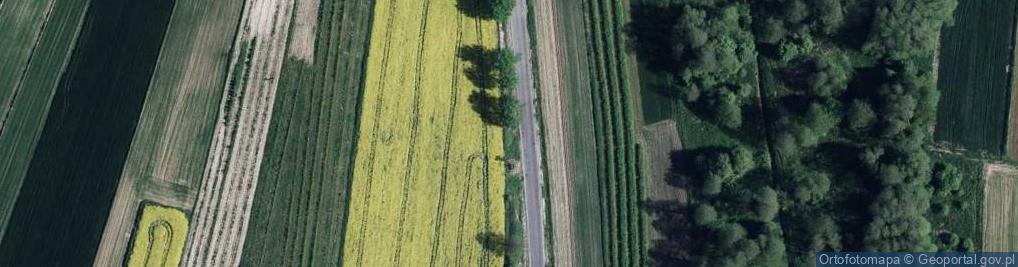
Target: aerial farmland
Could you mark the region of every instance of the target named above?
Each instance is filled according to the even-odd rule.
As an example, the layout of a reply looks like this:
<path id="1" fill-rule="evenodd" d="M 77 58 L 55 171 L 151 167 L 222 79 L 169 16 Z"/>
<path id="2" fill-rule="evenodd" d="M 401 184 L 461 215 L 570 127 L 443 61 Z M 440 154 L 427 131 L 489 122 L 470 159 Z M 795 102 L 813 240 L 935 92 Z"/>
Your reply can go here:
<path id="1" fill-rule="evenodd" d="M 469 73 L 483 71 L 479 63 L 469 61 L 473 49 L 485 50 L 496 48 L 498 35 L 494 22 L 469 17 L 458 10 L 454 1 L 400 1 L 376 2 L 371 46 L 369 50 L 357 151 L 358 159 L 350 190 L 350 202 L 343 256 L 344 265 L 355 266 L 402 265 L 427 262 L 440 266 L 459 265 L 502 266 L 502 256 L 485 248 L 477 239 L 505 236 L 505 210 L 503 201 L 505 166 L 499 159 L 503 156 L 502 131 L 496 126 L 486 124 L 471 108 L 490 96 L 478 81 L 470 78 Z M 395 24 L 397 19 L 413 21 Z"/>
<path id="2" fill-rule="evenodd" d="M 269 0 L 0 0 L 0 266 L 776 266 L 821 266 L 819 256 L 839 252 L 1005 252 L 1018 250 L 1018 129 L 1017 124 L 1018 0 Z"/>

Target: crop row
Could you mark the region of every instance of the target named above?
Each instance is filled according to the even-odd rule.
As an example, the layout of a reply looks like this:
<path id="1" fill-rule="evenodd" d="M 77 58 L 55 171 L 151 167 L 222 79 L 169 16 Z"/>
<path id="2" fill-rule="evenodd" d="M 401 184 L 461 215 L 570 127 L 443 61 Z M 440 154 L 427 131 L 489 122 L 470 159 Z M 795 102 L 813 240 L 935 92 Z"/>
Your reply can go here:
<path id="1" fill-rule="evenodd" d="M 639 170 L 635 140 L 633 136 L 632 117 L 624 54 L 621 47 L 623 18 L 622 4 L 616 1 L 596 0 L 588 3 L 588 56 L 593 59 L 592 70 L 591 90 L 596 141 L 598 145 L 597 160 L 600 197 L 603 201 L 601 205 L 601 218 L 602 246 L 606 251 L 603 261 L 606 265 L 617 266 L 639 266 L 644 264 L 644 233 L 640 231 L 643 220 L 639 208 Z"/>

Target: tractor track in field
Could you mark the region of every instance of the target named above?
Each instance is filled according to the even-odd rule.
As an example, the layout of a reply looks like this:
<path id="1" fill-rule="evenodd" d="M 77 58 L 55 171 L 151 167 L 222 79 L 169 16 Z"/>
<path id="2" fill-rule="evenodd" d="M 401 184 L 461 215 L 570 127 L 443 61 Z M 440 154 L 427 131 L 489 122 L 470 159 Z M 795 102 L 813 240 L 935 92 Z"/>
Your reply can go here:
<path id="1" fill-rule="evenodd" d="M 169 238 L 165 241 L 168 243 L 172 243 L 173 233 L 173 229 L 170 224 L 170 223 L 165 220 L 158 220 L 153 222 L 153 224 L 148 227 L 149 239 L 146 245 L 146 253 L 144 262 L 143 266 L 151 266 L 148 264 L 151 259 L 152 253 L 152 249 L 154 245 L 154 233 L 154 229 L 161 226 L 165 228 L 170 233 L 168 234 Z M 161 263 L 156 266 L 166 266 L 166 261 L 168 260 L 169 252 L 171 245 L 167 244 L 162 252 L 164 256 Z"/>
<path id="2" fill-rule="evenodd" d="M 378 94 L 374 100 L 373 121 L 370 146 L 368 152 L 368 161 L 366 167 L 367 175 L 364 177 L 373 177 L 377 141 L 380 122 L 379 118 L 381 114 L 382 108 L 381 104 L 385 89 L 386 77 L 386 72 L 389 62 L 389 54 L 391 50 L 391 44 L 393 25 L 393 19 L 398 2 L 394 0 L 389 0 L 390 7 L 386 23 L 385 40 L 385 45 L 383 50 L 382 63 L 378 85 Z M 365 201 L 365 207 L 361 214 L 361 223 L 357 240 L 361 242 L 361 248 L 357 249 L 357 257 L 356 262 L 358 266 L 363 265 L 364 245 L 368 216 L 371 206 L 372 179 L 367 179 Z"/>
<path id="3" fill-rule="evenodd" d="M 463 201 L 460 202 L 459 220 L 456 231 L 459 235 L 456 242 L 456 255 L 454 259 L 457 259 L 456 266 L 459 267 L 463 261 L 457 260 L 462 258 L 462 251 L 464 242 L 463 238 L 464 234 L 463 226 L 465 223 L 467 208 L 467 204 L 470 197 L 472 188 L 471 184 L 473 175 L 473 166 L 476 161 L 482 157 L 479 154 L 475 153 L 469 156 L 466 161 L 466 181 L 464 182 L 466 189 L 463 194 Z"/>
<path id="4" fill-rule="evenodd" d="M 490 141 L 489 136 L 489 128 L 493 126 L 482 124 L 482 177 L 482 200 L 484 208 L 484 231 L 487 233 L 491 233 L 490 195 L 489 188 L 490 168 L 489 164 L 490 160 L 489 145 Z M 474 19 L 475 23 L 475 30 L 478 37 L 478 43 L 483 44 L 484 36 L 482 23 L 480 19 Z M 489 256 L 490 252 L 484 251 L 480 254 L 482 266 L 487 266 L 490 259 Z M 508 97 L 503 94 L 498 97 Z"/>
<path id="5" fill-rule="evenodd" d="M 437 212 L 434 218 L 435 224 L 435 229 L 432 236 L 432 248 L 429 262 L 429 266 L 435 266 L 435 262 L 437 258 L 441 237 L 441 230 L 444 223 L 441 219 L 445 208 L 446 186 L 448 178 L 449 156 L 451 150 L 453 131 L 455 123 L 456 112 L 456 108 L 458 104 L 460 64 L 461 60 L 459 58 L 453 57 L 453 63 L 452 80 L 449 115 L 448 123 L 447 121 L 445 147 L 443 153 L 443 164 L 440 176 L 440 189 Z M 463 35 L 463 28 L 462 23 L 464 14 L 457 14 L 457 32 L 456 47 L 457 49 L 462 45 Z"/>
<path id="6" fill-rule="evenodd" d="M 413 169 L 414 155 L 416 151 L 416 143 L 419 132 L 421 97 L 421 85 L 423 78 L 423 62 L 425 61 L 424 46 L 427 38 L 428 22 L 428 16 L 431 4 L 431 0 L 427 0 L 423 2 L 422 19 L 420 30 L 420 40 L 418 43 L 418 48 L 415 68 L 416 76 L 414 83 L 413 109 L 410 115 L 411 123 L 411 131 L 403 180 L 403 188 L 402 189 L 399 220 L 396 230 L 396 239 L 394 255 L 394 261 L 398 267 L 402 259 L 401 254 L 403 246 L 404 230 L 407 216 L 406 215 L 410 190 L 416 181 L 416 176 L 412 175 Z"/>

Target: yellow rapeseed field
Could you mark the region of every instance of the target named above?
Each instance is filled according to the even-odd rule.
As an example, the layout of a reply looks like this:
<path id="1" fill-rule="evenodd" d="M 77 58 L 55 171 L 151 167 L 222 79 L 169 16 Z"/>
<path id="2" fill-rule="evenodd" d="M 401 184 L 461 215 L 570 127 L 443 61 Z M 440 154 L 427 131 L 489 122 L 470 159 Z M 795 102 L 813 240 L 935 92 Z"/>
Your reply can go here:
<path id="1" fill-rule="evenodd" d="M 498 43 L 495 23 L 464 16 L 456 7 L 457 0 L 378 0 L 375 7 L 358 139 L 358 143 L 342 261 L 347 266 L 503 266 L 503 256 L 481 245 L 481 236 L 505 236 L 505 207 L 503 202 L 505 170 L 502 158 L 502 128 L 484 124 L 468 99 L 478 90 L 464 73 L 473 65 L 457 56 L 458 48 L 475 44 L 493 49 Z"/>
<path id="2" fill-rule="evenodd" d="M 178 209 L 149 204 L 143 208 L 141 219 L 136 227 L 134 241 L 128 262 L 128 267 L 153 267 L 178 266 L 185 244 L 189 223 L 185 214 Z"/>

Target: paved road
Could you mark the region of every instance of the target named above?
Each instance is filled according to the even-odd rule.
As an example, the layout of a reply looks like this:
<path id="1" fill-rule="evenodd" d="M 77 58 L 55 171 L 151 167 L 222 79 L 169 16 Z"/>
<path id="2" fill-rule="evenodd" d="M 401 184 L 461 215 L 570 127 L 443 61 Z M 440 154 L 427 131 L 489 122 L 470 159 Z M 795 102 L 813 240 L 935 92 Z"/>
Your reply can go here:
<path id="1" fill-rule="evenodd" d="M 544 228 L 544 213 L 542 208 L 543 202 L 541 184 L 543 180 L 542 176 L 540 144 L 537 140 L 534 91 L 534 83 L 531 60 L 532 56 L 528 26 L 526 0 L 516 0 L 516 6 L 506 26 L 506 45 L 520 55 L 520 62 L 516 65 L 520 80 L 516 94 L 521 104 L 521 117 L 520 121 L 521 141 L 521 158 L 524 177 L 525 221 L 525 229 L 527 240 L 527 258 L 531 267 L 545 267 Z"/>

